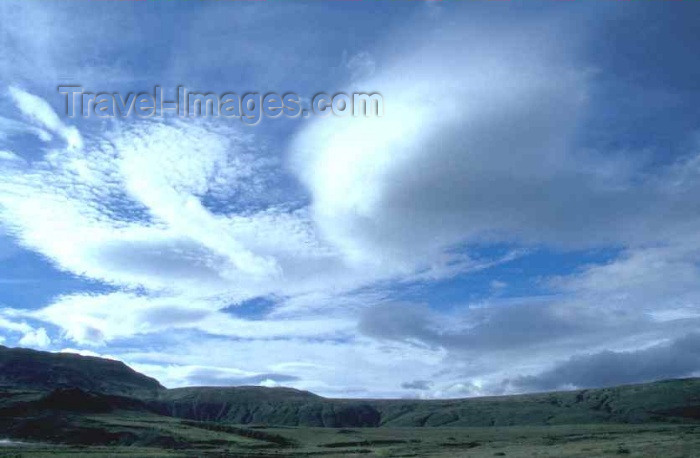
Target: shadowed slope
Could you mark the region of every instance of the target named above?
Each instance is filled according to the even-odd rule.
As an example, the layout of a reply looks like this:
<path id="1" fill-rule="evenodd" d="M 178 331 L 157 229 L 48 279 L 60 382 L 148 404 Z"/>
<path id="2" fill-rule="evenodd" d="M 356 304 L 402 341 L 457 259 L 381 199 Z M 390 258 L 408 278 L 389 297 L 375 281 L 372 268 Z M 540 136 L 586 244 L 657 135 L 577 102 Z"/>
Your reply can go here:
<path id="1" fill-rule="evenodd" d="M 86 391 L 128 396 L 147 397 L 153 396 L 164 387 L 156 380 L 134 371 L 121 361 L 66 353 L 52 353 L 19 348 L 11 348 L 0 346 L 0 388 L 15 388 L 39 390 L 51 390 L 59 388 L 79 388 Z"/>

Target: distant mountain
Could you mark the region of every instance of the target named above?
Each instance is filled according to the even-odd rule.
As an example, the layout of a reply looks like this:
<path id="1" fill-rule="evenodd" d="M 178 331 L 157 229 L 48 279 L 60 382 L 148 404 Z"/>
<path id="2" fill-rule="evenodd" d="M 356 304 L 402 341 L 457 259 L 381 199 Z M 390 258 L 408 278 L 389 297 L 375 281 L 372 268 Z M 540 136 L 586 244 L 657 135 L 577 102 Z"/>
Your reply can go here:
<path id="1" fill-rule="evenodd" d="M 66 353 L 52 353 L 19 348 L 11 348 L 0 346 L 0 389 L 16 388 L 38 390 L 50 390 L 64 388 L 79 388 L 86 391 L 109 394 L 140 397 L 150 397 L 165 389 L 158 381 L 135 371 L 121 361 Z"/>
<path id="2" fill-rule="evenodd" d="M 387 400 L 329 399 L 304 391 L 286 388 L 240 387 L 193 387 L 167 390 L 154 380 L 131 369 L 121 362 L 100 358 L 0 347 L 0 419 L 0 438 L 3 425 L 16 424 L 27 417 L 36 418 L 47 412 L 64 419 L 63 411 L 73 415 L 86 412 L 130 411 L 197 421 L 237 424 L 259 424 L 297 426 L 343 427 L 414 426 L 487 426 L 613 423 L 676 422 L 700 421 L 700 379 L 683 379 L 608 388 L 509 396 L 445 400 Z"/>

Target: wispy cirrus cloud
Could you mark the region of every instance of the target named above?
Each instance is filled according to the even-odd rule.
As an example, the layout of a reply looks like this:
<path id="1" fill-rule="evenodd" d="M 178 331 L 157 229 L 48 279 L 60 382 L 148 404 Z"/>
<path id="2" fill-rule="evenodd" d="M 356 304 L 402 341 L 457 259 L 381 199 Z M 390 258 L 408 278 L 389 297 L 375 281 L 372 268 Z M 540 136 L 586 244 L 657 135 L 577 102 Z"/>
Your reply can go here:
<path id="1" fill-rule="evenodd" d="M 76 127 L 65 125 L 47 102 L 41 98 L 18 88 L 11 86 L 8 89 L 9 95 L 24 116 L 29 122 L 58 135 L 64 140 L 69 148 L 82 148 L 82 138 Z"/>

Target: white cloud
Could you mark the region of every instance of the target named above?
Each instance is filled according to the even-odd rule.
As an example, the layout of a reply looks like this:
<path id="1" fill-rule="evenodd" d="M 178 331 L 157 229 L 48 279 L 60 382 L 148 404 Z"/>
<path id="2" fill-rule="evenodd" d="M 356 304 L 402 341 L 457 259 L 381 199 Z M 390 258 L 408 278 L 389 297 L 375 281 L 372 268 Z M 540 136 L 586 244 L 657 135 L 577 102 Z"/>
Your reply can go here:
<path id="1" fill-rule="evenodd" d="M 76 127 L 72 126 L 66 126 L 48 103 L 43 99 L 18 88 L 10 86 L 8 90 L 8 93 L 27 120 L 56 134 L 63 138 L 69 148 L 81 148 L 83 143 L 82 137 Z"/>
<path id="2" fill-rule="evenodd" d="M 593 74 L 572 57 L 563 59 L 558 48 L 540 32 L 524 38 L 522 30 L 482 34 L 480 27 L 438 32 L 435 39 L 395 58 L 380 72 L 351 86 L 375 90 L 383 94 L 386 115 L 382 118 L 328 118 L 316 119 L 300 132 L 293 146 L 293 166 L 312 196 L 312 216 L 324 238 L 337 247 L 351 263 L 377 265 L 383 271 L 413 272 L 456 246 L 488 242 L 571 248 L 648 245 L 692 235 L 700 220 L 698 212 L 682 210 L 693 206 L 693 193 L 698 193 L 697 154 L 674 165 L 646 171 L 644 158 L 615 151 L 601 153 L 577 148 L 574 140 L 580 120 L 586 116 Z M 467 48 L 453 45 L 457 43 L 471 43 Z"/>
<path id="3" fill-rule="evenodd" d="M 22 160 L 19 156 L 14 153 L 10 151 L 2 150 L 0 150 L 0 161 L 20 161 Z"/>
<path id="4" fill-rule="evenodd" d="M 357 83 L 359 87 L 371 88 L 383 94 L 386 114 L 381 118 L 328 118 L 315 121 L 300 133 L 293 148 L 295 169 L 313 196 L 313 217 L 322 232 L 353 263 L 379 264 L 383 270 L 410 272 L 443 254 L 445 249 L 466 241 L 533 239 L 535 233 L 545 240 L 567 220 L 558 216 L 562 202 L 557 202 L 556 187 L 566 185 L 586 199 L 595 199 L 597 176 L 585 176 L 573 159 L 566 143 L 585 102 L 586 73 L 548 56 L 548 48 L 512 43 L 510 37 L 490 39 L 488 45 L 475 33 L 467 32 L 454 35 L 475 44 L 468 54 L 446 45 L 457 37 L 441 38 L 408 54 L 376 76 Z"/>
<path id="5" fill-rule="evenodd" d="M 168 326 L 153 326 L 138 320 L 140 310 L 161 310 L 170 305 L 197 314 L 212 313 L 221 308 L 261 295 L 277 294 L 304 309 L 314 308 L 313 296 L 333 297 L 336 302 L 351 289 L 396 276 L 400 271 L 370 264 L 349 266 L 341 252 L 318 236 L 314 220 L 306 208 L 289 208 L 286 202 L 270 203 L 259 181 L 272 172 L 263 152 L 253 150 L 249 139 L 236 130 L 207 127 L 197 124 L 149 122 L 134 125 L 124 125 L 87 144 L 80 151 L 72 148 L 50 150 L 44 160 L 22 170 L 9 170 L 0 182 L 0 217 L 20 243 L 47 256 L 59 268 L 127 289 L 145 288 L 148 293 L 137 295 L 127 292 L 103 296 L 78 295 L 60 298 L 43 310 L 41 317 L 62 327 L 74 341 L 98 343 L 121 337 L 163 330 Z M 285 331 L 275 323 L 247 325 L 252 331 L 224 316 L 212 315 L 195 321 L 193 327 L 217 334 L 254 336 L 310 334 L 322 335 L 349 328 L 347 319 L 295 320 L 293 329 Z M 439 278 L 482 266 L 466 257 L 447 256 L 434 258 L 430 264 L 406 279 Z"/>
<path id="6" fill-rule="evenodd" d="M 696 316 L 700 303 L 700 269 L 697 262 L 700 246 L 690 239 L 683 239 L 672 244 L 660 246 L 630 249 L 609 262 L 587 266 L 574 274 L 550 279 L 550 284 L 555 288 L 572 296 L 573 300 L 595 309 L 598 313 L 641 314 L 672 320 L 674 316 L 678 318 Z"/>
<path id="7" fill-rule="evenodd" d="M 14 311 L 6 309 L 0 309 L 0 329 L 4 329 L 9 331 L 21 333 L 28 333 L 32 331 L 32 327 L 24 322 L 19 322 L 15 321 L 17 318 L 16 314 Z"/>
<path id="8" fill-rule="evenodd" d="M 102 345 L 112 340 L 146 334 L 154 334 L 176 329 L 189 329 L 217 335 L 248 339 L 263 339 L 308 337 L 318 338 L 339 337 L 354 332 L 354 322 L 340 317 L 319 317 L 254 320 L 239 319 L 227 313 L 215 310 L 226 305 L 212 300 L 198 300 L 187 297 L 157 297 L 139 296 L 127 293 L 113 293 L 104 295 L 75 295 L 60 297 L 53 304 L 33 312 L 26 312 L 27 316 L 56 325 L 64 329 L 67 338 L 77 343 L 89 345 Z"/>
<path id="9" fill-rule="evenodd" d="M 238 384 L 258 384 L 269 378 L 283 385 L 311 391 L 326 396 L 339 396 L 366 397 L 370 395 L 386 397 L 406 395 L 401 385 L 409 375 L 424 379 L 431 378 L 441 369 L 445 352 L 441 350 L 416 349 L 406 345 L 380 343 L 366 339 L 356 339 L 337 341 L 305 339 L 243 340 L 231 340 L 213 337 L 193 339 L 183 336 L 179 339 L 172 335 L 167 343 L 169 351 L 165 352 L 142 350 L 125 351 L 117 355 L 132 367 L 158 379 L 165 385 L 171 387 L 193 384 L 192 374 L 201 374 L 203 367 L 220 377 L 232 380 L 248 377 L 249 382 L 239 382 Z M 254 382 L 256 376 L 267 376 Z"/>
<path id="10" fill-rule="evenodd" d="M 18 341 L 19 345 L 27 347 L 46 348 L 51 345 L 51 341 L 44 327 L 39 328 L 28 332 Z"/>
<path id="11" fill-rule="evenodd" d="M 44 142 L 48 142 L 52 139 L 52 135 L 45 130 L 29 124 L 0 116 L 0 140 L 6 141 L 10 137 L 24 133 L 31 133 L 42 141 Z M 5 159 L 9 159 L 8 155 L 16 156 L 15 160 L 20 157 L 13 153 L 7 151 L 3 151 L 10 154 L 4 154 Z"/>
<path id="12" fill-rule="evenodd" d="M 233 191 L 244 194 L 248 191 L 247 182 L 256 165 L 248 163 L 248 170 L 236 172 L 237 149 L 246 146 L 236 139 L 195 127 L 174 127 L 161 124 L 148 124 L 119 134 L 107 141 L 87 145 L 84 151 L 52 150 L 44 162 L 29 170 L 9 171 L 0 183 L 0 216 L 23 244 L 48 256 L 59 266 L 69 271 L 121 285 L 142 286 L 158 290 L 177 289 L 188 293 L 214 295 L 227 292 L 238 298 L 269 292 L 280 275 L 274 255 L 324 257 L 323 249 L 315 248 L 301 215 L 279 213 L 273 208 L 249 216 L 216 214 L 201 203 L 202 196 L 212 191 L 220 196 L 228 187 L 229 197 Z M 241 206 L 246 204 L 245 197 L 238 196 Z"/>

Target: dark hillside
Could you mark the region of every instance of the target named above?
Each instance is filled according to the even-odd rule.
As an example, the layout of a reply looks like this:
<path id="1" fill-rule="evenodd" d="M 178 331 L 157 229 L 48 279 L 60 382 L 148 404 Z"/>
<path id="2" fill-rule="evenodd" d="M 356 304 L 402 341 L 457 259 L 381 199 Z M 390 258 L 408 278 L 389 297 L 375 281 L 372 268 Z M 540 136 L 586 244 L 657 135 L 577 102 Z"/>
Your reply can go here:
<path id="1" fill-rule="evenodd" d="M 416 401 L 381 400 L 371 403 L 381 412 L 382 425 L 401 426 L 498 426 L 597 423 L 635 423 L 691 420 L 700 421 L 700 379 L 694 378 L 597 389 L 531 394 L 511 396 L 487 397 L 452 400 Z"/>
<path id="2" fill-rule="evenodd" d="M 59 388 L 79 388 L 86 391 L 127 396 L 151 397 L 164 388 L 158 381 L 135 371 L 120 361 L 74 354 L 45 352 L 19 348 L 11 348 L 0 346 L 0 389 L 18 388 L 36 390 L 53 390 Z"/>
<path id="3" fill-rule="evenodd" d="M 700 421 L 700 379 L 684 379 L 598 389 L 493 397 L 446 400 L 378 400 L 326 399 L 307 392 L 284 388 L 242 387 L 217 388 L 213 387 L 195 387 L 163 391 L 152 406 L 160 414 L 201 421 L 210 421 L 243 424 L 271 424 L 293 426 L 347 427 L 388 426 L 434 427 L 439 426 L 498 426 L 597 423 L 635 423 L 677 421 Z"/>
<path id="4" fill-rule="evenodd" d="M 191 387 L 169 390 L 161 394 L 155 406 L 159 413 L 172 416 L 200 421 L 212 421 L 242 424 L 254 423 L 259 424 L 273 424 L 295 426 L 314 426 L 331 427 L 354 426 L 378 426 L 380 422 L 380 413 L 367 402 L 359 401 L 339 402 L 323 398 L 309 392 L 286 388 L 242 387 Z"/>

